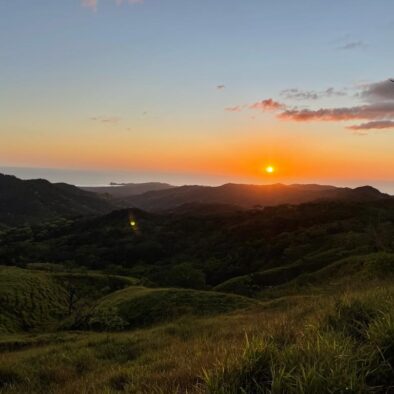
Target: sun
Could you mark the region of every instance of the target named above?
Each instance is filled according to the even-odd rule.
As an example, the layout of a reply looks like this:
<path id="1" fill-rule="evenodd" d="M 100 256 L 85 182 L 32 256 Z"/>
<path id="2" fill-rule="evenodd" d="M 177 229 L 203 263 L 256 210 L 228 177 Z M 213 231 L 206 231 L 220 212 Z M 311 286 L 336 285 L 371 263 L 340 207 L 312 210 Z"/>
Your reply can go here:
<path id="1" fill-rule="evenodd" d="M 271 165 L 270 165 L 266 167 L 265 170 L 266 173 L 271 174 L 275 172 L 275 167 Z"/>

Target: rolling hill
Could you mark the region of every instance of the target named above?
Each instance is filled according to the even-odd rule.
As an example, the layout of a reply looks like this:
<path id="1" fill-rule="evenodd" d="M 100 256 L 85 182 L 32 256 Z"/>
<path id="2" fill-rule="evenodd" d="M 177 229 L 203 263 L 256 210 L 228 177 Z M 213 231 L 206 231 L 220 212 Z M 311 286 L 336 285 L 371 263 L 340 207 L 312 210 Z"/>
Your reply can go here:
<path id="1" fill-rule="evenodd" d="M 169 210 L 187 204 L 221 204 L 237 206 L 244 208 L 252 208 L 256 206 L 264 207 L 285 204 L 298 204 L 321 200 L 367 201 L 372 201 L 390 198 L 389 195 L 382 193 L 376 189 L 369 186 L 359 187 L 354 189 L 320 185 L 284 185 L 282 184 L 262 185 L 226 184 L 218 187 L 198 186 L 185 186 L 157 191 L 150 191 L 146 193 L 125 198 L 126 205 L 135 207 L 149 211 L 160 211 Z"/>
<path id="2" fill-rule="evenodd" d="M 53 184 L 43 179 L 27 180 L 22 180 L 10 175 L 0 174 L 0 224 L 11 225 L 36 224 L 48 220 L 67 217 L 73 217 L 81 215 L 94 215 L 107 213 L 114 209 L 115 205 L 107 199 L 101 198 L 97 194 L 84 191 L 74 186 L 63 183 L 57 183 Z"/>
<path id="3" fill-rule="evenodd" d="M 199 215 L 182 212 L 157 214 L 134 209 L 114 211 L 104 216 L 77 220 L 64 224 L 60 223 L 49 228 L 44 226 L 6 231 L 0 240 L 0 261 L 6 264 L 22 265 L 32 263 L 50 262 L 113 272 L 124 272 L 162 287 L 185 287 L 197 289 L 211 288 L 227 282 L 223 289 L 245 294 L 253 293 L 269 286 L 282 285 L 302 275 L 314 273 L 344 258 L 394 250 L 394 199 L 381 199 L 374 201 L 363 202 L 335 201 L 322 201 L 297 205 L 283 205 L 262 209 L 213 212 Z M 248 289 L 237 290 L 246 284 Z"/>
<path id="4" fill-rule="evenodd" d="M 120 198 L 120 199 L 152 191 L 169 190 L 176 187 L 166 183 L 154 182 L 149 182 L 147 183 L 137 183 L 115 184 L 110 185 L 112 186 L 94 187 L 81 187 L 82 191 L 83 190 L 100 194 L 105 194 L 109 195 L 114 198 Z"/>

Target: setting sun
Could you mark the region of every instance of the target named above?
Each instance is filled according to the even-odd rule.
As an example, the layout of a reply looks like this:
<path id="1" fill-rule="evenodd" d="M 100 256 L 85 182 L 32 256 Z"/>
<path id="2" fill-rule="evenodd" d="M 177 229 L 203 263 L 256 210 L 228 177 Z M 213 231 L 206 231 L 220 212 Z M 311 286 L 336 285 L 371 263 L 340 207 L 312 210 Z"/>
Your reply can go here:
<path id="1" fill-rule="evenodd" d="M 271 174 L 275 172 L 275 168 L 272 166 L 268 166 L 265 168 L 265 172 Z"/>

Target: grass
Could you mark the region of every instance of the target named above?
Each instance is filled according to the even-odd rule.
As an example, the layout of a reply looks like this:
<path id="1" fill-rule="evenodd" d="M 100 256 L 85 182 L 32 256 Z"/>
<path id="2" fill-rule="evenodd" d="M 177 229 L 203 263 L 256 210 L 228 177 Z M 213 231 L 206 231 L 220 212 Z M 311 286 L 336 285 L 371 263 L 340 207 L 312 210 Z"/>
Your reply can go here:
<path id="1" fill-rule="evenodd" d="M 394 346 L 394 322 L 393 303 L 394 289 L 389 284 L 386 288 L 346 294 L 339 298 L 321 302 L 319 310 L 315 309 L 304 328 L 290 336 L 291 329 L 287 327 L 284 341 L 282 333 L 260 337 L 248 343 L 242 355 L 220 363 L 216 371 L 206 374 L 205 379 L 208 392 L 214 394 L 257 393 L 367 393 L 387 393 L 394 389 Z"/>
<path id="2" fill-rule="evenodd" d="M 41 329 L 47 329 L 66 314 L 66 292 L 50 275 L 40 272 L 36 272 L 15 268 L 10 268 L 0 267 L 0 332 L 13 332 L 34 330 Z"/>
<path id="3" fill-rule="evenodd" d="M 0 338 L 0 394 L 29 393 L 133 393 L 246 394 L 271 393 L 388 393 L 394 391 L 394 286 L 391 279 L 393 255 L 381 253 L 366 256 L 347 258 L 338 261 L 335 266 L 312 273 L 315 287 L 299 279 L 260 294 L 262 301 L 224 293 L 178 289 L 154 289 L 137 286 L 126 278 L 107 278 L 113 285 L 109 290 L 103 275 L 96 279 L 82 275 L 70 278 L 67 274 L 34 272 L 11 269 L 0 270 L 0 276 L 4 275 L 1 287 L 22 295 L 21 278 L 28 283 L 50 283 L 61 293 L 65 282 L 75 278 L 73 284 L 94 290 L 103 295 L 90 310 L 89 320 L 96 331 L 55 331 L 43 334 L 33 333 L 16 333 L 4 335 Z"/>
<path id="4" fill-rule="evenodd" d="M 151 289 L 143 287 L 129 287 L 111 294 L 101 300 L 89 315 L 87 324 L 91 328 L 98 330 L 119 329 L 128 329 L 147 326 L 170 321 L 183 316 L 206 316 L 229 312 L 237 309 L 241 309 L 257 305 L 258 301 L 235 295 L 186 289 Z"/>
<path id="5" fill-rule="evenodd" d="M 48 272 L 35 269 L 31 270 L 12 267 L 0 267 L 0 333 L 13 333 L 35 331 L 45 332 L 54 330 L 77 309 L 85 309 L 102 297 L 117 290 L 126 288 L 139 282 L 134 278 L 88 272 L 84 274 L 74 273 Z M 70 311 L 70 294 L 72 288 L 73 294 L 73 307 Z"/>

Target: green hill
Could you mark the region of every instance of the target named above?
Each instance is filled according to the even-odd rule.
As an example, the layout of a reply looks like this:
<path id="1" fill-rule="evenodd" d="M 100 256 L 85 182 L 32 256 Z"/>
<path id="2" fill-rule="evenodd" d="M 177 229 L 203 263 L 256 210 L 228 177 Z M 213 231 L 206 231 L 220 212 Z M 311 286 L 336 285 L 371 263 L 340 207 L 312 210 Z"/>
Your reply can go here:
<path id="1" fill-rule="evenodd" d="M 130 287 L 123 290 L 118 291 L 103 298 L 88 317 L 87 323 L 89 327 L 98 330 L 128 329 L 166 322 L 184 316 L 208 316 L 228 312 L 253 306 L 259 304 L 254 300 L 244 297 L 219 293 L 181 289 L 150 289 L 142 287 Z"/>
<path id="2" fill-rule="evenodd" d="M 40 272 L 34 272 L 17 268 L 12 268 L 0 267 L 0 332 L 12 332 L 36 330 L 44 330 L 58 321 L 66 315 L 67 311 L 67 295 L 65 289 L 54 280 L 50 275 Z"/>
<path id="3" fill-rule="evenodd" d="M 384 200 L 377 202 L 323 202 L 299 205 L 270 207 L 263 210 L 248 210 L 206 215 L 178 214 L 153 214 L 134 209 L 115 211 L 108 215 L 90 219 L 77 220 L 67 223 L 27 227 L 4 231 L 0 241 L 0 261 L 15 265 L 48 262 L 65 266 L 84 267 L 90 270 L 104 270 L 140 278 L 161 287 L 176 287 L 206 290 L 240 277 L 245 277 L 260 289 L 281 285 L 302 275 L 311 274 L 347 257 L 394 251 L 394 200 Z"/>
<path id="4" fill-rule="evenodd" d="M 24 332 L 42 330 L 56 330 L 65 318 L 79 314 L 103 296 L 137 283 L 137 281 L 132 278 L 94 273 L 81 274 L 75 273 L 49 273 L 36 270 L 29 270 L 13 267 L 0 267 L 0 332 L 6 333 L 13 332 Z"/>

